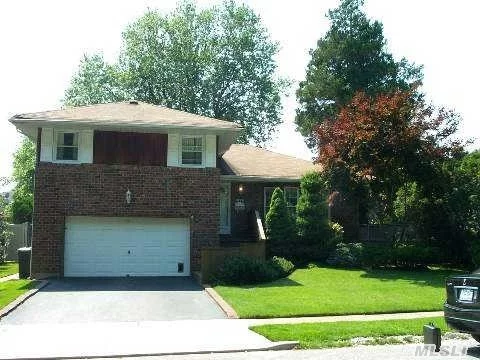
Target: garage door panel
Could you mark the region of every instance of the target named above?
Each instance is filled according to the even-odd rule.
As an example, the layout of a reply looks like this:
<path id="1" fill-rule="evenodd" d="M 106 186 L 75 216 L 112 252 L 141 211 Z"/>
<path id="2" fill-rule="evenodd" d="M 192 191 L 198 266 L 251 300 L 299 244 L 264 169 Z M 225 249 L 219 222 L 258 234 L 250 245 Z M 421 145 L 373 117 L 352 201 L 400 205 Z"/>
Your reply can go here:
<path id="1" fill-rule="evenodd" d="M 115 218 L 93 217 L 68 217 L 65 236 L 65 257 L 64 272 L 65 276 L 175 276 L 189 276 L 189 238 L 188 221 L 184 219 Z M 178 273 L 178 262 L 184 264 L 184 273 Z"/>

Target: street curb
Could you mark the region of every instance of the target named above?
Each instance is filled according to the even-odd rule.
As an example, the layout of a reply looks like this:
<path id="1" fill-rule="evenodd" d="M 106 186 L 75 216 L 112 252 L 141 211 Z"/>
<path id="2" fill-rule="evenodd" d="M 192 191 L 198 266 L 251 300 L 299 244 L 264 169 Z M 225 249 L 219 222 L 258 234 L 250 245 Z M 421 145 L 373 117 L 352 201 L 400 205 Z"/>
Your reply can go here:
<path id="1" fill-rule="evenodd" d="M 208 350 L 194 351 L 172 352 L 146 353 L 119 354 L 101 355 L 93 355 L 59 356 L 55 356 L 36 357 L 36 359 L 48 360 L 59 359 L 94 359 L 121 358 L 144 357 L 185 355 L 206 354 L 219 354 L 240 353 L 262 351 L 270 351 L 293 350 L 299 343 L 296 341 L 281 341 L 277 342 L 273 342 L 271 346 L 233 349 L 227 350 Z M 4 360 L 30 360 L 30 358 L 17 357 L 19 358 L 7 358 Z"/>
<path id="2" fill-rule="evenodd" d="M 36 280 L 37 282 L 36 286 L 32 289 L 23 294 L 1 309 L 0 310 L 0 319 L 7 315 L 19 306 L 29 298 L 36 294 L 37 292 L 49 284 L 49 282 L 45 280 Z"/>
<path id="3" fill-rule="evenodd" d="M 227 316 L 227 318 L 232 319 L 239 319 L 239 317 L 233 308 L 208 284 L 202 284 L 202 285 L 207 293 L 217 304 Z"/>

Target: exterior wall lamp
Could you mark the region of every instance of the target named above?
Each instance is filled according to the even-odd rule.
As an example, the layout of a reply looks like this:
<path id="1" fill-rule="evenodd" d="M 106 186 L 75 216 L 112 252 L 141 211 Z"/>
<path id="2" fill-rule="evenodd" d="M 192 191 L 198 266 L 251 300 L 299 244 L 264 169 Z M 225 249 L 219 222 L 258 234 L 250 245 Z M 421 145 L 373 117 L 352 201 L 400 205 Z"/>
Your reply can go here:
<path id="1" fill-rule="evenodd" d="M 244 187 L 241 183 L 238 188 L 238 192 L 239 194 L 243 194 L 244 191 Z"/>
<path id="2" fill-rule="evenodd" d="M 126 201 L 127 202 L 125 203 L 130 204 L 132 199 L 132 194 L 130 190 L 128 189 L 127 188 L 126 197 L 125 195 Z"/>

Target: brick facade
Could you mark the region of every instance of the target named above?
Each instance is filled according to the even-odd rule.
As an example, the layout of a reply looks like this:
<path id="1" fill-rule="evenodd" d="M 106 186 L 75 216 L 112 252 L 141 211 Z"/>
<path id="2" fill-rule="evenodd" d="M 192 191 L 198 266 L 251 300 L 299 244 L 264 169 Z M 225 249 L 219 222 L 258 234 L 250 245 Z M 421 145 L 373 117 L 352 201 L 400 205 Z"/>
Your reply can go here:
<path id="1" fill-rule="evenodd" d="M 199 270 L 201 247 L 218 246 L 220 171 L 215 168 L 203 168 L 199 169 L 170 167 L 88 164 L 79 165 L 47 163 L 40 162 L 36 168 L 35 181 L 35 197 L 33 221 L 32 258 L 32 274 L 37 276 L 46 275 L 63 275 L 63 265 L 65 222 L 66 216 L 100 216 L 176 218 L 189 218 L 191 235 L 191 271 Z M 124 197 L 128 188 L 132 194 L 132 202 L 127 204 Z"/>

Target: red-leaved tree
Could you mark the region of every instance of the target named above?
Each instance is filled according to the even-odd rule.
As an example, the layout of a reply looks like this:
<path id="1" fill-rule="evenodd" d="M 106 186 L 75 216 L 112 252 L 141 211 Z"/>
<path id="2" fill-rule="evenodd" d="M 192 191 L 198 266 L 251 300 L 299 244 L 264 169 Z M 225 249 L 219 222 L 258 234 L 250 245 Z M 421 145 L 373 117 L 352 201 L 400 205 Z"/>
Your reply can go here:
<path id="1" fill-rule="evenodd" d="M 362 92 L 357 92 L 350 103 L 341 108 L 337 116 L 324 122 L 315 128 L 315 134 L 318 140 L 319 150 L 317 160 L 326 170 L 337 174 L 337 187 L 339 182 L 343 183 L 342 191 L 354 191 L 361 187 L 368 189 L 371 197 L 384 204 L 382 211 L 389 213 L 396 192 L 401 185 L 407 181 L 412 180 L 423 182 L 434 176 L 435 166 L 440 160 L 455 156 L 463 151 L 462 143 L 453 138 L 458 126 L 459 118 L 454 112 L 443 109 L 436 110 L 433 106 L 427 104 L 413 91 L 398 91 L 371 97 Z"/>

